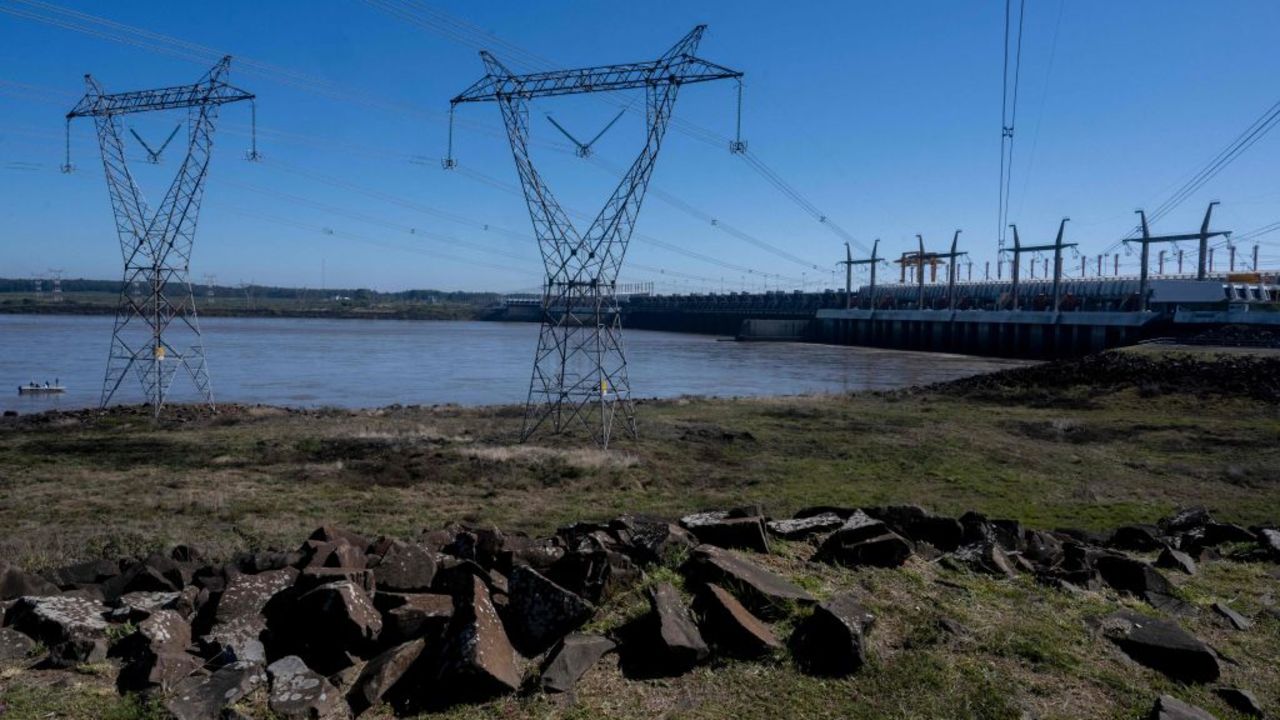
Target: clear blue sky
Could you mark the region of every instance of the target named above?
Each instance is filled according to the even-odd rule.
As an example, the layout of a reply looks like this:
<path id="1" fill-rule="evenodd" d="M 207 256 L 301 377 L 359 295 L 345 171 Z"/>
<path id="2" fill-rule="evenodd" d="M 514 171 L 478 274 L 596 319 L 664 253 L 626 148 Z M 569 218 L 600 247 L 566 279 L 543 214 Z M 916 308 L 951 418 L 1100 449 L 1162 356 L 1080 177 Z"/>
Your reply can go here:
<path id="1" fill-rule="evenodd" d="M 405 17 L 358 0 L 197 3 L 64 3 L 56 6 L 0 1 L 0 276 L 22 276 L 62 267 L 70 277 L 116 278 L 120 257 L 91 123 L 73 125 L 74 176 L 61 175 L 63 115 L 83 93 L 82 74 L 91 71 L 109 92 L 194 81 L 212 62 L 205 52 L 173 45 L 174 39 L 233 55 L 232 83 L 258 94 L 260 164 L 247 163 L 249 107 L 228 106 L 221 117 L 192 267 L 194 280 L 213 272 L 220 282 L 320 286 L 341 287 L 517 290 L 537 286 L 541 273 L 523 200 L 508 191 L 518 183 L 497 106 L 462 106 L 454 149 L 463 172 L 445 173 L 436 162 L 445 150 L 447 100 L 484 74 L 475 46 L 488 46 L 517 69 L 527 69 L 503 42 L 566 67 L 655 58 L 698 22 L 710 25 L 698 54 L 746 73 L 744 133 L 752 151 L 824 213 L 864 243 L 879 236 L 886 255 L 912 249 L 916 232 L 940 250 L 957 227 L 979 266 L 995 252 L 1004 2 L 646 2 L 434 3 Z M 1027 240 L 1049 241 L 1060 217 L 1069 215 L 1068 237 L 1092 255 L 1129 231 L 1135 207 L 1153 207 L 1280 97 L 1280 54 L 1274 49 L 1280 2 L 1028 0 L 1010 216 Z M 750 275 L 634 241 L 621 281 L 660 280 L 665 287 L 760 288 L 762 272 L 829 285 L 842 241 L 722 147 L 673 128 L 659 158 L 653 186 L 697 209 L 693 214 L 650 194 L 637 232 L 758 271 Z M 1242 233 L 1280 219 L 1280 138 L 1268 136 L 1155 228 L 1179 233 L 1197 226 L 1207 200 L 1223 200 L 1216 225 Z M 603 168 L 563 152 L 562 136 L 542 117 L 548 111 L 577 135 L 590 137 L 617 112 L 606 100 L 567 99 L 536 102 L 530 115 L 540 164 L 562 204 L 593 215 L 615 181 Z M 734 130 L 734 85 L 728 82 L 685 87 L 676 108 L 677 119 L 728 137 Z M 641 143 L 643 118 L 629 113 L 596 146 L 599 160 L 626 166 Z M 180 157 L 179 138 L 161 166 L 138 171 L 149 198 L 157 201 Z M 821 272 L 770 254 L 705 221 L 709 216 L 812 262 Z M 178 118 L 133 116 L 125 122 L 155 145 L 171 132 Z M 67 19 L 54 6 L 91 14 L 76 31 L 13 14 Z M 95 17 L 159 34 L 144 42 L 103 25 Z M 1280 261 L 1280 249 L 1263 245 L 1262 257 Z"/>

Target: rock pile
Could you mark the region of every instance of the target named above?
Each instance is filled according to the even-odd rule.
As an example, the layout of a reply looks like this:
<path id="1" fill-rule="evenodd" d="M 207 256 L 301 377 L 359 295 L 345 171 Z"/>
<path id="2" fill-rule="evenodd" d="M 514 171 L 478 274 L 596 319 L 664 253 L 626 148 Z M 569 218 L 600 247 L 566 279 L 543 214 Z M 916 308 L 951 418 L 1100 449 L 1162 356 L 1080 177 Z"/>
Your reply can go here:
<path id="1" fill-rule="evenodd" d="M 805 509 L 790 519 L 769 520 L 758 507 L 696 513 L 677 521 L 629 516 L 563 527 L 550 538 L 535 538 L 482 525 L 456 525 L 424 532 L 412 541 L 365 537 L 342 528 L 320 527 L 294 551 L 245 554 L 225 563 L 208 563 L 189 547 L 119 562 L 96 560 L 33 574 L 0 562 L 0 660 L 22 659 L 43 647 L 39 667 L 62 667 L 106 660 L 117 666 L 120 691 L 156 694 L 175 718 L 219 718 L 226 707 L 254 694 L 280 718 L 348 718 L 384 703 L 399 711 L 429 710 L 523 691 L 568 692 L 603 656 L 617 651 L 623 672 L 633 677 L 678 675 L 716 656 L 750 659 L 788 654 L 803 672 L 836 677 L 857 673 L 867 661 L 875 619 L 854 590 L 819 600 L 741 550 L 765 553 L 777 539 L 812 543 L 812 561 L 848 567 L 896 568 L 914 557 L 996 577 L 1025 574 L 1066 591 L 1106 586 L 1144 601 L 1160 617 L 1124 610 L 1096 619 L 1098 637 L 1136 661 L 1185 683 L 1218 681 L 1222 663 L 1213 649 L 1183 629 L 1175 617 L 1192 610 L 1162 571 L 1192 573 L 1226 547 L 1240 558 L 1280 562 L 1280 531 L 1218 522 L 1202 509 L 1183 511 L 1152 526 L 1125 526 L 1104 537 L 1074 530 L 1040 531 L 970 512 L 958 518 L 940 517 L 914 506 Z M 601 604 L 621 592 L 643 588 L 649 612 L 605 636 L 583 631 Z M 1224 604 L 1214 610 L 1235 628 L 1248 628 L 1249 619 Z M 1156 712 L 1171 718 L 1184 711 L 1175 698 L 1160 698 Z M 1246 691 L 1223 687 L 1235 704 L 1252 697 Z M 794 629 L 783 638 L 773 624 L 782 620 Z M 1133 553 L 1160 554 L 1154 565 Z"/>

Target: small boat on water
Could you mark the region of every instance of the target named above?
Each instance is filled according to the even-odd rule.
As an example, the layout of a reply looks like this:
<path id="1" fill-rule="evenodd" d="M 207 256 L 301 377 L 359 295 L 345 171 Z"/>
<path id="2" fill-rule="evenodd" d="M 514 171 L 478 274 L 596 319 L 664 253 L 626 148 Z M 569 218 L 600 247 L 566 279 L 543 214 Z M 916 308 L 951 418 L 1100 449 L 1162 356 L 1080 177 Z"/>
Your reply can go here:
<path id="1" fill-rule="evenodd" d="M 56 384 L 53 385 L 46 383 L 42 385 L 35 383 L 29 383 L 27 384 L 18 386 L 18 395 L 25 395 L 52 394 L 62 394 L 66 392 L 66 387 Z"/>

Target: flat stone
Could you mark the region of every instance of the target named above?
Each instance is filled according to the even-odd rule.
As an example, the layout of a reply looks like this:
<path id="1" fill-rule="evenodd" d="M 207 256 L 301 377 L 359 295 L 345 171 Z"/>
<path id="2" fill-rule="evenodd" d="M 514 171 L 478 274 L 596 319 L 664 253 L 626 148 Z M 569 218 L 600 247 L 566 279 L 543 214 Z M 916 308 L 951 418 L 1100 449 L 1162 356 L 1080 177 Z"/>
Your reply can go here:
<path id="1" fill-rule="evenodd" d="M 1238 612 L 1221 602 L 1215 602 L 1212 607 L 1214 611 L 1224 618 L 1237 630 L 1247 630 L 1253 627 L 1253 622 L 1246 618 Z"/>
<path id="2" fill-rule="evenodd" d="M 1193 558 L 1187 553 L 1173 548 L 1165 547 L 1160 554 L 1155 562 L 1156 567 L 1167 569 L 1174 569 L 1188 575 L 1192 575 L 1196 574 L 1197 570 L 1196 564 Z"/>
<path id="3" fill-rule="evenodd" d="M 252 663 L 233 663 L 219 669 L 207 677 L 191 676 L 179 682 L 165 703 L 167 709 L 179 720 L 208 720 L 219 717 L 223 709 L 237 702 L 267 679 L 260 666 Z"/>
<path id="4" fill-rule="evenodd" d="M 1224 702 L 1237 711 L 1248 716 L 1260 718 L 1265 717 L 1265 712 L 1253 693 L 1247 690 L 1233 687 L 1217 687 L 1215 692 Z"/>
<path id="5" fill-rule="evenodd" d="M 528 566 L 515 566 L 509 579 L 508 626 L 517 649 L 527 656 L 537 655 L 549 648 L 567 634 L 576 629 L 592 617 L 595 612 L 594 606 L 575 594 L 561 587 Z"/>
<path id="6" fill-rule="evenodd" d="M 779 576 L 729 551 L 712 546 L 704 545 L 695 549 L 692 556 L 682 569 L 689 578 L 717 584 L 733 593 L 753 614 L 768 620 L 776 620 L 786 616 L 795 605 L 810 605 L 817 602 L 808 592 Z"/>
<path id="7" fill-rule="evenodd" d="M 301 658 L 292 655 L 281 658 L 267 666 L 267 673 L 270 683 L 268 698 L 268 707 L 275 715 L 283 718 L 313 720 L 338 718 L 347 714 L 343 697 L 327 679 L 308 668 Z"/>
<path id="8" fill-rule="evenodd" d="M 549 655 L 549 659 L 542 673 L 540 683 L 545 692 L 568 692 L 572 690 L 581 677 L 605 655 L 616 647 L 612 641 L 602 636 L 574 633 L 565 637 Z"/>
<path id="9" fill-rule="evenodd" d="M 752 614 L 729 592 L 715 584 L 708 584 L 697 597 L 699 614 L 703 619 L 701 628 L 717 649 L 738 657 L 753 658 L 765 656 L 783 647 L 768 626 Z"/>
<path id="10" fill-rule="evenodd" d="M 0 629 L 0 661 L 25 660 L 34 650 L 37 644 L 30 637 L 12 628 L 4 627 Z"/>
<path id="11" fill-rule="evenodd" d="M 654 668 L 663 674 L 672 675 L 683 673 L 709 656 L 709 649 L 695 625 L 676 588 L 669 583 L 659 583 L 650 589 L 649 596 L 653 618 L 656 622 L 652 661 Z"/>
<path id="12" fill-rule="evenodd" d="M 814 516 L 771 521 L 766 524 L 767 529 L 774 535 L 785 540 L 800 540 L 819 534 L 836 530 L 844 524 L 844 520 L 840 516 L 833 513 L 823 513 Z"/>
<path id="13" fill-rule="evenodd" d="M 465 588 L 455 596 L 455 613 L 447 637 L 440 669 L 441 686 L 446 686 L 454 697 L 473 700 L 484 699 L 518 690 L 522 678 L 516 666 L 516 656 L 491 599 L 487 585 L 478 578 L 473 578 L 469 588 Z"/>
<path id="14" fill-rule="evenodd" d="M 763 517 L 734 517 L 727 511 L 713 511 L 689 515 L 682 518 L 680 524 L 697 538 L 699 542 L 725 548 L 733 548 L 746 549 L 764 553 L 770 552 Z"/>
<path id="15" fill-rule="evenodd" d="M 436 564 L 433 553 L 424 546 L 416 544 L 396 541 L 391 543 L 373 569 L 378 586 L 391 592 L 424 592 L 431 589 L 436 570 Z"/>
<path id="16" fill-rule="evenodd" d="M 104 639 L 109 625 L 104 618 L 107 608 L 101 602 L 83 597 L 71 596 L 44 596 L 40 597 L 20 597 L 6 614 L 4 623 L 49 647 L 70 641 Z"/>
<path id="17" fill-rule="evenodd" d="M 1169 695 L 1162 695 L 1157 700 L 1149 716 L 1154 720 L 1217 720 L 1215 716 L 1199 708 L 1181 701 Z"/>
<path id="18" fill-rule="evenodd" d="M 382 701 L 387 694 L 405 675 L 423 653 L 427 646 L 426 641 L 420 638 L 393 647 L 376 656 L 365 665 L 352 685 L 347 699 L 353 711 L 358 714 Z"/>
<path id="19" fill-rule="evenodd" d="M 1184 682 L 1211 682 L 1217 679 L 1221 672 L 1216 654 L 1207 645 L 1172 622 L 1148 617 L 1131 611 L 1123 610 L 1100 619 L 1102 633 L 1135 661 L 1159 671 L 1172 678 Z"/>
<path id="20" fill-rule="evenodd" d="M 856 673 L 866 662 L 865 635 L 875 619 L 851 594 L 843 594 L 817 606 L 812 614 L 797 626 L 789 642 L 797 663 L 805 672 L 816 675 L 842 677 Z"/>

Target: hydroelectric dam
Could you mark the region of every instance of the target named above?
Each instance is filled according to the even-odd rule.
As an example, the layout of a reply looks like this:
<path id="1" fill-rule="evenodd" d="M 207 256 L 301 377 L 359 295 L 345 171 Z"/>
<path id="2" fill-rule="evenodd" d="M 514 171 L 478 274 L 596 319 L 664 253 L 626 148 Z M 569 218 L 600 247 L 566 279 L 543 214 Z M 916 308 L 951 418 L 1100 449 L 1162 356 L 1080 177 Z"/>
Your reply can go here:
<path id="1" fill-rule="evenodd" d="M 1280 285 L 1274 273 L 1218 273 L 1199 279 L 1192 276 L 1069 279 L 1056 284 L 1049 280 L 957 282 L 950 284 L 893 284 L 851 291 L 682 294 L 678 295 L 630 294 L 617 297 L 623 327 L 728 336 L 745 341 L 795 341 L 1020 358 L 1071 357 L 1160 338 L 1189 338 L 1224 327 L 1244 328 L 1236 334 L 1246 339 L 1251 331 L 1280 333 Z M 556 318 L 578 309 L 547 306 L 539 295 L 510 296 L 490 311 L 486 319 L 541 322 L 547 312 Z"/>

